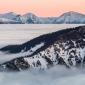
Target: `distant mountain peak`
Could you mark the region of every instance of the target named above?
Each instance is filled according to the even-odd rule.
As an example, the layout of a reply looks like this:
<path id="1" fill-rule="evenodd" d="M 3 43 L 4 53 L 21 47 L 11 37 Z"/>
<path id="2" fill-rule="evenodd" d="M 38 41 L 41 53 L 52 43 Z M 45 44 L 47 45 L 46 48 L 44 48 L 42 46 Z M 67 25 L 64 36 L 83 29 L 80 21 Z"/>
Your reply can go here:
<path id="1" fill-rule="evenodd" d="M 13 12 L 8 12 L 6 13 L 0 15 L 1 16 L 3 17 L 8 16 L 15 16 L 19 15 Z"/>
<path id="2" fill-rule="evenodd" d="M 58 17 L 39 17 L 34 14 L 30 12 L 31 13 L 27 13 L 23 15 L 20 15 L 13 12 L 9 12 L 4 14 L 0 14 L 0 20 L 2 18 L 3 20 L 3 18 L 7 20 L 8 18 L 9 20 L 7 21 L 13 21 L 11 20 L 15 21 L 16 25 L 17 23 L 16 24 L 17 20 L 19 24 L 20 23 L 26 24 L 24 23 L 31 24 L 60 24 L 64 23 L 71 24 L 85 24 L 85 15 L 77 12 L 71 11 L 64 13 Z M 5 23 L 2 19 L 0 23 Z"/>
<path id="3" fill-rule="evenodd" d="M 56 23 L 61 23 L 74 24 L 81 24 L 79 23 L 84 24 L 85 22 L 85 15 L 77 12 L 71 11 L 64 13 L 60 16 L 59 16 L 57 20 L 56 18 Z"/>
<path id="4" fill-rule="evenodd" d="M 73 16 L 76 15 L 74 16 L 79 15 L 85 16 L 85 15 L 78 12 L 71 11 L 64 13 L 60 16 Z"/>
<path id="5" fill-rule="evenodd" d="M 30 17 L 34 17 L 32 16 L 37 17 L 35 14 L 31 13 L 27 13 L 22 16 Z"/>
<path id="6" fill-rule="evenodd" d="M 67 12 L 65 13 L 78 13 L 80 12 L 71 11 L 69 11 Z"/>
<path id="7" fill-rule="evenodd" d="M 16 15 L 16 13 L 12 12 L 8 12 L 4 14 L 11 14 Z"/>

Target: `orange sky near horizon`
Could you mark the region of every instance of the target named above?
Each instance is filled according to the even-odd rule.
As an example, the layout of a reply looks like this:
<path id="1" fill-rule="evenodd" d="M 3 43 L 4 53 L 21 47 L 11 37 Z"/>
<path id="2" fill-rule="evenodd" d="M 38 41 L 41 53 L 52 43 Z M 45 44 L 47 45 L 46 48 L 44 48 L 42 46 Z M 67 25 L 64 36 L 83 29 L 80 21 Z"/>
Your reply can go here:
<path id="1" fill-rule="evenodd" d="M 45 16 L 43 17 L 50 16 L 58 16 L 65 12 L 72 11 L 80 12 L 81 13 L 85 14 L 85 0 L 0 0 L 0 13 L 13 12 L 21 14 L 29 13 L 30 12 L 35 14 L 39 16 Z"/>

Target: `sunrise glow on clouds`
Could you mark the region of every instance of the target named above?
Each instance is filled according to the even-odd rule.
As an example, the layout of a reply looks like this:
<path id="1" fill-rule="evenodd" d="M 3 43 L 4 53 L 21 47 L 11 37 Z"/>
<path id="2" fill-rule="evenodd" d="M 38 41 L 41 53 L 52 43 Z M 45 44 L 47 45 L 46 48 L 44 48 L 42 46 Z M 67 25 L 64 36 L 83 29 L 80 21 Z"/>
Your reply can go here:
<path id="1" fill-rule="evenodd" d="M 0 0 L 0 13 L 3 13 L 10 12 L 10 11 L 18 13 L 23 14 L 30 12 L 31 12 L 39 16 L 57 16 L 65 12 L 70 11 L 74 11 L 79 12 L 85 14 L 85 0 Z"/>

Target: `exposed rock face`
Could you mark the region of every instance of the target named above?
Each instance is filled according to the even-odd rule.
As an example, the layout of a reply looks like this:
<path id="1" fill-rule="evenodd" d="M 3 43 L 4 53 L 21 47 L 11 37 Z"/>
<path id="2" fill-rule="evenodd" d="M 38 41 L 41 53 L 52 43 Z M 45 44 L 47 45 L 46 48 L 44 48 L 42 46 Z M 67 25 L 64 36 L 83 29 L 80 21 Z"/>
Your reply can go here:
<path id="1" fill-rule="evenodd" d="M 17 59 L 19 58 L 15 59 L 9 62 L 7 62 L 0 66 L 0 70 L 3 71 L 16 71 L 25 70 L 29 68 L 31 66 L 28 64 L 29 63 L 23 60 L 25 59 L 21 58 Z"/>
<path id="2" fill-rule="evenodd" d="M 84 68 L 85 64 L 85 26 L 81 26 L 79 27 L 68 29 L 63 30 L 52 33 L 51 34 L 43 35 L 30 41 L 18 46 L 15 45 L 14 50 L 16 47 L 16 52 L 15 52 L 16 54 L 21 52 L 22 49 L 24 49 L 23 53 L 28 51 L 37 45 L 42 42 L 43 43 L 44 43 L 42 47 L 38 48 L 36 49 L 38 50 L 31 50 L 32 52 L 32 54 L 25 55 L 20 58 L 16 58 L 14 59 L 1 64 L 0 66 L 0 70 L 3 71 L 19 71 L 29 69 L 31 68 L 38 69 L 36 68 L 41 69 L 46 69 L 52 66 L 57 65 L 63 65 L 69 68 L 73 67 L 80 68 Z M 6 46 L 8 47 L 5 47 L 1 49 L 0 50 L 1 51 L 5 52 L 7 51 L 11 54 L 15 53 L 12 50 L 14 49 L 10 49 L 10 46 Z M 17 51 L 18 48 L 21 51 Z M 12 45 L 11 48 L 13 47 Z"/>

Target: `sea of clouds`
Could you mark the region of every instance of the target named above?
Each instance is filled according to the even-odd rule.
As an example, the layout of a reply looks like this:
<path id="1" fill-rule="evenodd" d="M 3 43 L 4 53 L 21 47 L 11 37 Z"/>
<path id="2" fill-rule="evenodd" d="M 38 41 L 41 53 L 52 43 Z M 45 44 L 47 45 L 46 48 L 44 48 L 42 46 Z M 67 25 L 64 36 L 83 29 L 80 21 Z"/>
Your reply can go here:
<path id="1" fill-rule="evenodd" d="M 79 69 L 74 68 L 68 69 L 62 66 L 56 66 L 54 67 L 53 67 L 49 69 L 41 71 L 33 69 L 26 71 L 14 73 L 13 72 L 11 73 L 7 73 L 1 72 L 0 75 L 0 85 L 85 85 L 85 70 Z"/>

